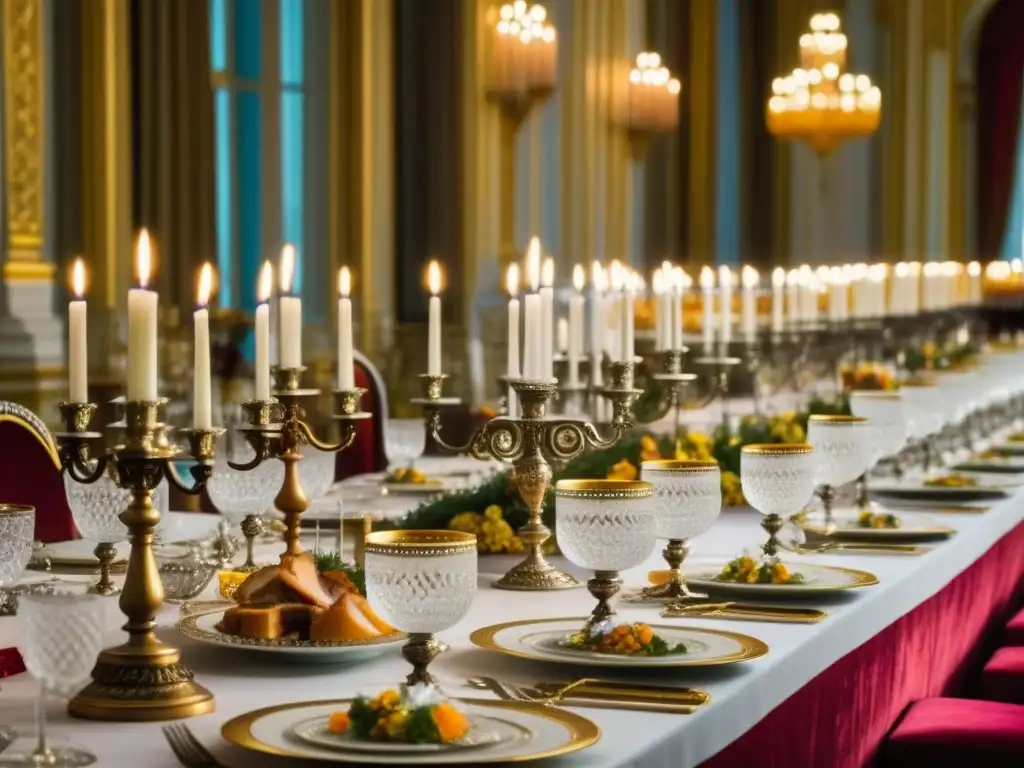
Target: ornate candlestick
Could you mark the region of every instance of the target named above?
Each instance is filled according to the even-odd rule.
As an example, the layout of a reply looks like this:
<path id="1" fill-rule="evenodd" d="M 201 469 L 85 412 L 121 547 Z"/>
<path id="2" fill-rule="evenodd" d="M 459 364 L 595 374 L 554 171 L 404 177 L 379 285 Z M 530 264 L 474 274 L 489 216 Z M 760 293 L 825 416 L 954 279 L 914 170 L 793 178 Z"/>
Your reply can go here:
<path id="1" fill-rule="evenodd" d="M 159 420 L 159 412 L 166 400 L 125 402 L 124 442 L 94 455 L 90 444 L 103 435 L 87 430 L 96 405 L 91 403 L 61 403 L 59 407 L 67 429 L 56 434 L 63 468 L 76 482 L 94 483 L 112 466 L 119 486 L 131 491 L 133 499 L 120 518 L 128 529 L 131 548 L 124 587 L 118 603 L 127 620 L 124 628 L 129 634 L 127 643 L 102 651 L 92 672 L 93 681 L 69 703 L 71 716 L 111 721 L 148 721 L 172 719 L 208 713 L 215 707 L 211 693 L 193 681 L 193 674 L 180 661 L 179 651 L 155 638 L 155 616 L 165 596 L 152 549 L 155 528 L 161 517 L 153 502 L 152 492 L 164 478 L 184 493 L 198 494 L 211 474 L 215 440 L 221 429 L 199 429 L 183 430 L 189 442 L 189 456 L 197 462 L 191 469 L 193 483 L 187 486 L 173 465 L 179 451 L 165 441 L 166 427 Z"/>
<path id="2" fill-rule="evenodd" d="M 610 371 L 611 385 L 601 393 L 613 403 L 612 425 L 613 435 L 603 438 L 594 425 L 582 418 L 546 416 L 548 403 L 559 389 L 556 379 L 519 379 L 509 382 L 519 401 L 521 417 L 499 416 L 491 419 L 462 446 L 447 445 L 441 437 L 438 410 L 429 403 L 425 404 L 425 418 L 428 431 L 436 442 L 449 452 L 487 460 L 494 458 L 511 463 L 517 488 L 529 511 L 529 522 L 517 532 L 528 549 L 527 557 L 495 583 L 496 587 L 509 590 L 537 591 L 570 588 L 580 585 L 575 578 L 560 571 L 545 559 L 542 548 L 552 532 L 542 521 L 543 501 L 551 485 L 553 473 L 550 461 L 569 461 L 589 447 L 601 449 L 611 446 L 633 426 L 631 406 L 642 391 L 633 387 L 634 362 L 612 363 Z M 427 393 L 441 397 L 440 386 L 432 386 L 434 380 L 443 381 L 443 377 L 425 376 Z"/>
<path id="3" fill-rule="evenodd" d="M 685 399 L 686 388 L 698 378 L 697 374 L 683 372 L 683 358 L 688 350 L 684 347 L 679 349 L 662 351 L 655 354 L 659 357 L 659 371 L 650 377 L 662 385 L 662 395 L 654 411 L 637 418 L 639 423 L 653 423 L 661 420 L 674 410 L 674 432 L 678 435 L 682 427 L 682 413 L 686 410 Z"/>
<path id="4" fill-rule="evenodd" d="M 358 422 L 370 418 L 371 414 L 360 410 L 361 398 L 366 390 L 359 387 L 334 391 L 336 413 L 332 416 L 340 425 L 341 436 L 338 443 L 326 443 L 317 438 L 307 420 L 304 402 L 319 395 L 321 390 L 301 388 L 301 378 L 304 368 L 276 368 L 274 372 L 275 390 L 270 400 L 249 400 L 241 403 L 247 424 L 239 428 L 256 455 L 249 462 L 229 465 L 237 471 L 250 471 L 269 458 L 278 458 L 284 465 L 284 476 L 281 488 L 275 499 L 275 507 L 285 515 L 285 551 L 281 558 L 298 556 L 304 551 L 300 542 L 301 516 L 309 506 L 309 501 L 302 490 L 297 463 L 302 460 L 301 446 L 305 444 L 321 451 L 336 453 L 350 446 L 355 437 Z"/>

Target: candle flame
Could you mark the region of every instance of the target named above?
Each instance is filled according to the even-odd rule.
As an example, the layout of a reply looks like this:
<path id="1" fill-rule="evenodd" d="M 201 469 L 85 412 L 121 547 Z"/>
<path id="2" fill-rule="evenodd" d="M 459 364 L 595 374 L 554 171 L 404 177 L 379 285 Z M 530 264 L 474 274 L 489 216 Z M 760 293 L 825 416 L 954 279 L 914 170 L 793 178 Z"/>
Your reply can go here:
<path id="1" fill-rule="evenodd" d="M 729 267 L 725 265 L 719 266 L 719 282 L 722 287 L 732 287 L 733 284 L 732 273 Z"/>
<path id="2" fill-rule="evenodd" d="M 533 236 L 529 243 L 526 256 L 526 279 L 532 291 L 537 291 L 539 287 L 541 276 L 541 251 L 539 238 Z"/>
<path id="3" fill-rule="evenodd" d="M 442 273 L 440 265 L 437 260 L 431 260 L 428 265 L 427 274 L 427 285 L 431 294 L 436 296 L 441 292 L 442 286 Z"/>
<path id="4" fill-rule="evenodd" d="M 610 265 L 609 273 L 611 290 L 618 292 L 623 290 L 625 279 L 621 262 L 617 260 L 613 260 Z"/>
<path id="5" fill-rule="evenodd" d="M 597 290 L 601 290 L 600 286 L 602 285 L 602 278 L 604 271 L 602 264 L 599 261 L 595 260 L 591 262 L 591 283 Z"/>
<path id="6" fill-rule="evenodd" d="M 71 288 L 76 298 L 81 299 L 85 296 L 87 278 L 85 261 L 80 257 L 74 260 L 71 269 Z"/>
<path id="7" fill-rule="evenodd" d="M 660 295 L 665 292 L 666 274 L 662 267 L 654 269 L 652 276 L 652 290 L 656 295 Z"/>
<path id="8" fill-rule="evenodd" d="M 702 267 L 699 280 L 702 288 L 707 289 L 713 288 L 715 284 L 715 278 L 714 271 L 708 266 L 706 265 Z"/>
<path id="9" fill-rule="evenodd" d="M 967 272 L 969 276 L 973 278 L 981 276 L 981 267 L 980 263 L 976 261 L 973 261 L 968 264 L 967 268 Z"/>
<path id="10" fill-rule="evenodd" d="M 593 282 L 595 291 L 599 293 L 604 293 L 608 288 L 608 273 L 600 263 L 594 262 L 594 267 L 596 268 L 593 274 Z"/>
<path id="11" fill-rule="evenodd" d="M 692 286 L 692 280 L 690 277 L 682 267 L 674 267 L 672 271 L 672 279 L 675 289 L 680 292 L 687 290 Z"/>
<path id="12" fill-rule="evenodd" d="M 211 263 L 205 262 L 201 267 L 199 273 L 197 293 L 197 305 L 202 308 L 207 306 L 213 293 L 214 281 L 214 271 Z"/>
<path id="13" fill-rule="evenodd" d="M 271 262 L 268 260 L 263 262 L 259 275 L 257 293 L 258 303 L 264 303 L 269 302 L 271 296 L 273 283 L 273 267 Z"/>
<path id="14" fill-rule="evenodd" d="M 774 287 L 781 287 L 785 285 L 786 279 L 786 271 L 781 267 L 776 267 L 772 272 L 772 283 Z"/>
<path id="15" fill-rule="evenodd" d="M 577 292 L 582 292 L 585 285 L 585 272 L 583 266 L 578 264 L 574 266 L 573 273 L 573 283 L 574 287 Z"/>
<path id="16" fill-rule="evenodd" d="M 544 258 L 541 274 L 541 285 L 548 288 L 552 287 L 554 282 L 554 262 L 551 256 Z"/>
<path id="17" fill-rule="evenodd" d="M 519 276 L 520 269 L 518 264 L 513 263 L 509 265 L 506 275 L 506 290 L 511 297 L 515 297 L 519 291 L 520 274 Z"/>
<path id="18" fill-rule="evenodd" d="M 748 289 L 752 289 L 757 287 L 759 283 L 759 274 L 757 270 L 749 265 L 744 265 L 742 272 L 742 279 L 744 287 Z"/>
<path id="19" fill-rule="evenodd" d="M 279 287 L 282 293 L 291 293 L 293 284 L 296 256 L 295 247 L 289 243 L 284 245 L 281 252 L 280 257 Z"/>
<path id="20" fill-rule="evenodd" d="M 349 268 L 346 266 L 342 266 L 339 271 L 338 282 L 338 289 L 339 293 L 342 297 L 349 298 L 351 291 L 351 276 Z"/>
<path id="21" fill-rule="evenodd" d="M 136 252 L 136 260 L 139 283 L 140 288 L 146 288 L 149 282 L 151 276 L 152 262 L 150 239 L 148 232 L 145 228 L 141 230 L 138 240 Z"/>

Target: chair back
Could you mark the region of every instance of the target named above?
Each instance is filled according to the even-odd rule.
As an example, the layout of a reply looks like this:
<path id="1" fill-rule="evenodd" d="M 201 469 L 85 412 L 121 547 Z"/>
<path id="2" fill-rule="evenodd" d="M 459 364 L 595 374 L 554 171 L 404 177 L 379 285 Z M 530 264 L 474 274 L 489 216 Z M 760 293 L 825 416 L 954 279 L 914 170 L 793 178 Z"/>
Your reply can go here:
<path id="1" fill-rule="evenodd" d="M 356 475 L 382 471 L 388 467 L 384 439 L 384 431 L 388 416 L 388 395 L 384 380 L 376 366 L 362 352 L 354 351 L 354 369 L 355 386 L 366 389 L 361 407 L 372 414 L 371 418 L 359 423 L 352 445 L 337 455 L 335 479 L 340 480 Z"/>
<path id="2" fill-rule="evenodd" d="M 70 540 L 78 536 L 65 493 L 58 450 L 52 435 L 37 415 L 20 405 L 0 400 L 0 501 L 34 506 L 36 510 L 35 539 L 46 543 Z"/>

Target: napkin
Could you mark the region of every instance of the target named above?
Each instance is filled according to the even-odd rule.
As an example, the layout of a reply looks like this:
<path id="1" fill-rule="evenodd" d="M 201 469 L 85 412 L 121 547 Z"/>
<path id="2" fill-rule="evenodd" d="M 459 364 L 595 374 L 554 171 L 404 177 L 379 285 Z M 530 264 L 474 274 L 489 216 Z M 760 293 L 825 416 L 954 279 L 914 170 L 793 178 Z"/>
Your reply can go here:
<path id="1" fill-rule="evenodd" d="M 26 671 L 25 665 L 21 655 L 17 648 L 12 647 L 0 649 L 0 678 L 10 677 Z"/>

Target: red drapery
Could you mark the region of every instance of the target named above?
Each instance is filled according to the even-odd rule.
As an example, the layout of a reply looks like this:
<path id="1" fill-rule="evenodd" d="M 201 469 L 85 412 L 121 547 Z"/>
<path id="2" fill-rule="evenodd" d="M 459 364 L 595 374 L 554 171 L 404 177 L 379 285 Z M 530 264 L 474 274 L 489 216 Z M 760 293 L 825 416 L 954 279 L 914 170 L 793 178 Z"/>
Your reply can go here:
<path id="1" fill-rule="evenodd" d="M 1021 593 L 1020 574 L 1024 573 L 1024 523 L 1020 523 L 978 560 L 938 593 L 814 678 L 733 743 L 703 764 L 702 768 L 724 768 L 753 765 L 766 768 L 860 768 L 875 763 L 882 742 L 907 706 L 915 700 L 942 695 L 971 694 L 970 683 L 979 679 L 982 666 L 1001 637 L 1003 627 Z"/>
<path id="2" fill-rule="evenodd" d="M 977 58 L 977 187 L 979 252 L 985 258 L 1000 258 L 1014 182 L 1020 126 L 1022 90 L 1024 86 L 1024 0 L 1001 0 L 991 11 L 984 22 L 978 39 Z"/>

